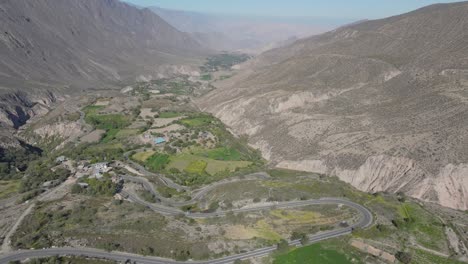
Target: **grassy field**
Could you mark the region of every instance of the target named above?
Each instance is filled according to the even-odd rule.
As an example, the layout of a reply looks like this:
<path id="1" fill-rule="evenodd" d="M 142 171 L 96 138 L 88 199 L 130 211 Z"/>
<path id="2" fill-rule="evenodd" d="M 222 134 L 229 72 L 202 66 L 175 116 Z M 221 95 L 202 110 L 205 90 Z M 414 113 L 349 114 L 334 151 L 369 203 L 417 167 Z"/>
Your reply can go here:
<path id="1" fill-rule="evenodd" d="M 202 75 L 200 79 L 204 81 L 208 81 L 212 80 L 212 75 L 210 74 L 206 74 Z"/>
<path id="2" fill-rule="evenodd" d="M 245 161 L 222 161 L 205 158 L 195 155 L 184 153 L 178 155 L 172 156 L 168 165 L 168 169 L 173 168 L 183 171 L 187 169 L 191 164 L 195 162 L 202 161 L 206 163 L 205 171 L 210 175 L 215 175 L 215 174 L 227 171 L 234 171 L 238 168 L 244 168 L 250 166 L 253 162 Z"/>
<path id="3" fill-rule="evenodd" d="M 18 191 L 21 183 L 21 181 L 19 180 L 1 180 L 0 183 L 0 199 L 3 199 L 8 198 L 19 192 Z"/>
<path id="4" fill-rule="evenodd" d="M 334 240 L 332 241 L 319 243 L 293 250 L 287 253 L 279 255 L 276 257 L 273 263 L 276 264 L 352 264 L 363 263 L 358 260 L 359 258 L 359 253 L 352 249 L 351 249 L 346 245 L 338 240 Z"/>
<path id="5" fill-rule="evenodd" d="M 202 150 L 195 152 L 195 154 L 200 156 L 205 157 L 216 160 L 229 161 L 241 161 L 242 159 L 241 153 L 237 150 L 229 147 L 223 147 L 219 148 L 206 150 Z"/>
<path id="6" fill-rule="evenodd" d="M 168 164 L 170 156 L 166 154 L 156 153 L 155 153 L 146 160 L 145 164 L 148 168 L 151 171 L 156 172 L 160 172 L 165 169 L 167 164 Z"/>
<path id="7" fill-rule="evenodd" d="M 447 250 L 447 244 L 443 242 L 447 240 L 444 231 L 444 226 L 442 222 L 438 219 L 431 216 L 429 212 L 428 212 L 418 205 L 413 203 L 404 203 L 399 206 L 399 211 L 400 215 L 403 220 L 400 220 L 400 224 L 402 229 L 406 230 L 414 235 L 418 243 L 427 248 L 434 249 L 434 250 L 443 251 Z"/>
<path id="8" fill-rule="evenodd" d="M 188 118 L 180 120 L 181 123 L 186 126 L 190 128 L 194 128 L 207 126 L 213 122 L 214 120 L 211 116 L 205 115 L 207 116 L 202 116 L 190 118 Z"/>
<path id="9" fill-rule="evenodd" d="M 205 173 L 206 173 L 207 164 L 209 164 L 205 161 L 201 160 L 197 160 L 190 162 L 190 164 L 183 170 L 186 172 L 192 174 L 197 174 L 201 175 Z"/>
<path id="10" fill-rule="evenodd" d="M 120 114 L 99 114 L 100 110 L 104 109 L 104 106 L 99 106 L 91 105 L 93 106 L 88 106 L 83 109 L 85 113 L 85 120 L 87 123 L 92 125 L 99 129 L 102 129 L 107 131 L 106 135 L 103 140 L 109 141 L 115 138 L 118 132 L 118 129 L 123 129 L 131 124 L 131 118 L 127 116 Z"/>
<path id="11" fill-rule="evenodd" d="M 148 151 L 144 152 L 141 152 L 137 153 L 132 156 L 132 159 L 141 162 L 146 162 L 154 153 L 155 155 L 155 151 Z"/>
<path id="12" fill-rule="evenodd" d="M 138 135 L 140 131 L 139 129 L 122 129 L 120 130 L 119 130 L 115 137 L 118 139 L 123 139 L 132 136 Z"/>

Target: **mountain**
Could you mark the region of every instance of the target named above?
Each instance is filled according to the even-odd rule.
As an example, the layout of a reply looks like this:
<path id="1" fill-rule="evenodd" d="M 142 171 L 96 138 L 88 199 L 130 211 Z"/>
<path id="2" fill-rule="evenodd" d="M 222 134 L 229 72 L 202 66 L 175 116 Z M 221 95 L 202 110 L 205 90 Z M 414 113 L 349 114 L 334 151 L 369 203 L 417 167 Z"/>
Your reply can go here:
<path id="1" fill-rule="evenodd" d="M 52 104 L 58 95 L 77 92 L 87 88 L 101 88 L 134 81 L 141 75 L 154 77 L 168 65 L 189 65 L 206 51 L 191 35 L 179 31 L 152 12 L 145 9 L 141 10 L 116 0 L 87 0 L 73 1 L 51 0 L 5 0 L 0 2 L 0 125 L 17 127 L 35 114 L 34 106 Z"/>
<path id="2" fill-rule="evenodd" d="M 211 14 L 176 10 L 167 9 L 156 7 L 150 7 L 150 9 L 179 30 L 189 33 L 202 44 L 216 50 L 243 51 L 243 52 L 256 53 L 260 51 L 265 51 L 267 47 L 278 46 L 283 42 L 291 38 L 301 38 L 325 32 L 349 21 L 345 20 L 341 21 L 317 19 L 313 21 L 291 21 L 286 19 L 242 16 L 230 15 Z"/>
<path id="3" fill-rule="evenodd" d="M 76 84 L 91 85 L 96 82 L 101 83 L 124 81 L 147 67 L 152 67 L 175 62 L 185 56 L 202 50 L 199 44 L 188 35 L 175 29 L 158 16 L 147 10 L 141 10 L 115 0 L 95 0 L 73 1 L 45 0 L 30 1 L 24 0 L 5 0 L 0 3 L 0 52 L 1 56 L 0 71 L 3 86 L 20 81 L 25 84 L 44 83 Z"/>
<path id="4" fill-rule="evenodd" d="M 289 46 L 269 51 L 244 65 L 237 76 L 215 84 L 219 88 L 197 102 L 199 106 L 221 118 L 238 134 L 248 134 L 252 145 L 259 147 L 266 158 L 276 163 L 278 167 L 311 171 L 334 175 L 362 190 L 369 192 L 401 192 L 420 199 L 463 210 L 468 210 L 468 109 L 468 2 L 432 5 L 409 13 L 384 19 L 349 25 L 321 35 L 298 41 Z"/>

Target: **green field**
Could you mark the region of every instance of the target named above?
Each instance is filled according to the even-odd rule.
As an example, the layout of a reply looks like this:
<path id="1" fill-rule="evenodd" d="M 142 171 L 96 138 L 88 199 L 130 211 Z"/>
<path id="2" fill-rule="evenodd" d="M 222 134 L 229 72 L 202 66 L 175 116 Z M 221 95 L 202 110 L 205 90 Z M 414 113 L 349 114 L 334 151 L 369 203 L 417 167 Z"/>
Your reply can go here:
<path id="1" fill-rule="evenodd" d="M 133 159 L 140 162 L 144 162 L 149 158 L 156 152 L 154 151 L 149 151 L 145 152 L 140 152 L 133 155 L 132 158 Z"/>
<path id="2" fill-rule="evenodd" d="M 201 175 L 205 173 L 205 169 L 206 169 L 208 163 L 206 161 L 200 160 L 195 160 L 197 161 L 193 161 L 183 170 L 186 172 L 192 174 L 197 174 Z"/>
<path id="3" fill-rule="evenodd" d="M 210 116 L 206 115 L 205 116 L 201 115 L 197 117 L 188 118 L 180 120 L 181 123 L 186 126 L 190 128 L 204 127 L 210 125 L 214 120 L 214 118 Z"/>
<path id="4" fill-rule="evenodd" d="M 113 129 L 121 129 L 131 124 L 130 118 L 124 115 L 120 114 L 99 114 L 99 111 L 103 109 L 103 106 L 88 106 L 83 109 L 85 113 L 85 121 L 99 129 L 103 129 L 107 131 Z M 118 132 L 114 132 L 115 134 Z"/>
<path id="5" fill-rule="evenodd" d="M 200 79 L 204 81 L 208 81 L 212 80 L 212 75 L 210 74 L 204 74 L 206 75 L 202 75 Z"/>
<path id="6" fill-rule="evenodd" d="M 343 253 L 341 249 L 337 248 L 336 246 L 329 243 L 320 243 L 312 245 L 293 250 L 285 254 L 280 255 L 276 257 L 273 263 L 276 264 L 351 264 L 362 263 L 347 254 Z"/>
<path id="7" fill-rule="evenodd" d="M 160 172 L 165 169 L 165 168 L 169 161 L 169 158 L 170 156 L 166 154 L 156 153 L 155 153 L 146 160 L 145 164 L 148 168 L 151 171 L 156 172 Z"/>
<path id="8" fill-rule="evenodd" d="M 17 193 L 20 186 L 20 180 L 13 180 L 3 181 L 4 180 L 0 181 L 0 199 L 3 199 L 8 198 Z"/>
<path id="9" fill-rule="evenodd" d="M 116 135 L 116 138 L 119 139 L 127 138 L 128 137 L 138 135 L 138 133 L 141 131 L 138 129 L 120 129 Z"/>
<path id="10" fill-rule="evenodd" d="M 221 172 L 229 171 L 231 172 L 236 170 L 236 168 L 244 168 L 250 166 L 253 162 L 245 161 L 222 161 L 205 158 L 195 155 L 185 153 L 170 157 L 170 162 L 167 168 L 175 168 L 183 172 L 188 167 L 194 162 L 198 161 L 202 161 L 206 162 L 206 172 L 211 175 L 214 175 Z"/>
<path id="11" fill-rule="evenodd" d="M 237 150 L 232 148 L 226 147 L 221 147 L 223 148 L 219 148 L 207 150 L 201 150 L 195 153 L 195 154 L 200 156 L 205 157 L 216 160 L 229 161 L 240 161 L 241 159 L 241 153 Z"/>
<path id="12" fill-rule="evenodd" d="M 120 131 L 121 130 L 117 129 L 112 128 L 112 129 L 107 130 L 102 139 L 101 140 L 102 143 L 108 143 L 113 140 L 116 139 L 117 135 Z"/>

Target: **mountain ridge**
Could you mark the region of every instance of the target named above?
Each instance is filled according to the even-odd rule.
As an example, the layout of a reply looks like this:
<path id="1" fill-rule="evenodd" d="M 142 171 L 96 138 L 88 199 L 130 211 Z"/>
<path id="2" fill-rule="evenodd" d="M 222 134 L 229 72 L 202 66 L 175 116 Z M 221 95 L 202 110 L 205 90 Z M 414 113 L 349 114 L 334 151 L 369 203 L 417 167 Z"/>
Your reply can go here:
<path id="1" fill-rule="evenodd" d="M 244 65 L 237 76 L 215 84 L 219 88 L 197 102 L 200 107 L 215 114 L 231 127 L 238 134 L 248 134 L 251 138 L 251 144 L 261 149 L 264 156 L 284 168 L 305 170 L 334 175 L 362 190 L 370 192 L 403 192 L 411 196 L 462 210 L 468 209 L 468 178 L 464 173 L 468 155 L 463 146 L 468 145 L 468 137 L 462 133 L 468 129 L 466 117 L 468 113 L 468 30 L 468 1 L 463 3 L 434 5 L 401 15 L 379 20 L 368 21 L 344 27 L 316 36 L 298 41 L 291 45 L 266 52 Z"/>

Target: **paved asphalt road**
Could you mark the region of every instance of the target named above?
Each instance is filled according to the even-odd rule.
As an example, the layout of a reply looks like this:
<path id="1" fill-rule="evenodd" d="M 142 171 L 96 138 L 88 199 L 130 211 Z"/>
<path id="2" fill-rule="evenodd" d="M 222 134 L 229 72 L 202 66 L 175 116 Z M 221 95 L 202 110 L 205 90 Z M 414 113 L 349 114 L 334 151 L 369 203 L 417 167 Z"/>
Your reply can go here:
<path id="1" fill-rule="evenodd" d="M 203 261 L 177 262 L 173 260 L 154 257 L 143 256 L 120 252 L 108 252 L 96 249 L 84 248 L 56 248 L 36 250 L 25 250 L 13 252 L 0 257 L 0 264 L 6 263 L 17 260 L 23 260 L 29 258 L 37 258 L 61 255 L 85 256 L 88 257 L 102 258 L 122 262 L 129 261 L 145 264 L 171 264 L 182 263 L 205 264 L 225 264 L 232 263 L 238 259 L 246 259 L 264 256 L 269 254 L 276 250 L 276 246 L 264 248 L 219 259 Z M 247 212 L 264 210 L 272 207 L 281 208 L 291 208 L 311 205 L 328 204 L 339 204 L 348 206 L 358 211 L 361 215 L 360 220 L 352 226 L 336 230 L 328 231 L 309 236 L 310 243 L 318 242 L 327 239 L 349 234 L 356 228 L 365 228 L 371 226 L 373 218 L 372 214 L 368 209 L 363 206 L 350 201 L 337 198 L 325 198 L 317 200 L 300 201 L 280 203 L 273 205 L 239 209 L 232 210 L 235 212 Z M 152 209 L 166 215 L 180 214 L 182 212 L 177 209 L 150 204 Z M 215 212 L 217 213 L 197 214 L 189 214 L 186 216 L 195 218 L 206 217 L 214 217 L 223 215 L 227 212 Z M 300 245 L 300 241 L 291 241 L 289 245 Z M 142 201 L 137 196 L 136 200 Z"/>

